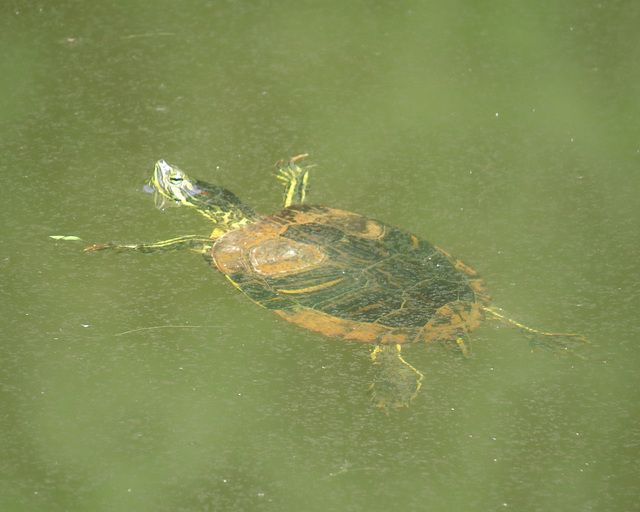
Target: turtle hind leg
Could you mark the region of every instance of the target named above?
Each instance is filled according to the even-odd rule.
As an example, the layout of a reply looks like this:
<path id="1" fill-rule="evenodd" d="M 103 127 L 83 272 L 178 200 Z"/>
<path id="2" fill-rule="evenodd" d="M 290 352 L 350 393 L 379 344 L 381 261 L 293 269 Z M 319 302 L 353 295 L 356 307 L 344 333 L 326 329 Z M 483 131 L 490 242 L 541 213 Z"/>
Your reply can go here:
<path id="1" fill-rule="evenodd" d="M 421 372 L 405 361 L 401 354 L 401 344 L 383 344 L 375 347 L 370 356 L 374 365 L 375 379 L 369 390 L 372 402 L 376 407 L 385 409 L 407 407 L 416 396 L 422 384 L 423 376 Z"/>
<path id="2" fill-rule="evenodd" d="M 459 355 L 462 359 L 467 360 L 471 358 L 472 354 L 472 350 L 471 341 L 467 333 L 463 333 L 454 339 L 450 339 L 444 340 L 443 345 L 448 349 Z"/>
<path id="3" fill-rule="evenodd" d="M 285 164 L 281 160 L 275 164 L 278 169 L 277 178 L 284 182 L 285 188 L 283 202 L 285 208 L 295 204 L 303 204 L 305 200 L 308 182 L 308 172 L 312 165 L 302 168 L 296 164 L 296 161 L 308 156 L 306 153 L 292 158 Z"/>
<path id="4" fill-rule="evenodd" d="M 530 341 L 532 347 L 540 347 L 552 350 L 557 353 L 565 353 L 572 354 L 584 359 L 584 357 L 575 353 L 575 349 L 584 344 L 590 343 L 583 335 L 570 333 L 554 333 L 542 331 L 529 327 L 507 317 L 501 313 L 495 308 L 491 307 L 484 307 L 484 311 L 492 316 L 493 318 L 514 326 L 521 330 Z"/>

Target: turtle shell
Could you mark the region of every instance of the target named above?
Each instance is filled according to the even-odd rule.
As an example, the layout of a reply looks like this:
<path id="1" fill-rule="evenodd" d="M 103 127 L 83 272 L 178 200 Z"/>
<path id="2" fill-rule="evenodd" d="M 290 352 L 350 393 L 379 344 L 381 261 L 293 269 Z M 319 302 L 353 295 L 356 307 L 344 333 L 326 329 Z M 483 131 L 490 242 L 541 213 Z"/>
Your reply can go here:
<path id="1" fill-rule="evenodd" d="M 252 300 L 296 324 L 326 334 L 373 343 L 395 343 L 445 341 L 453 340 L 478 326 L 483 318 L 483 307 L 490 304 L 486 286 L 473 270 L 440 249 L 400 229 L 350 212 L 313 205 L 294 205 L 258 221 L 226 233 L 217 240 L 212 249 L 212 258 L 218 269 Z"/>

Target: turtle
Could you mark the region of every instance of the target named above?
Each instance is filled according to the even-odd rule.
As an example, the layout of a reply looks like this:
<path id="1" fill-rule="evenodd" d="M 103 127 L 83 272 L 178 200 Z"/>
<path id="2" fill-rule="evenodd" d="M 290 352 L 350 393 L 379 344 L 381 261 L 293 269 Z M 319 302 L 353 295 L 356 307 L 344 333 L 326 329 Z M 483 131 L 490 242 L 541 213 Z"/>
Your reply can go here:
<path id="1" fill-rule="evenodd" d="M 158 207 L 174 205 L 192 207 L 214 224 L 210 236 L 188 235 L 148 244 L 101 244 L 88 247 L 85 251 L 112 249 L 148 252 L 185 248 L 200 253 L 252 301 L 290 322 L 322 334 L 370 344 L 375 379 L 369 388 L 372 403 L 379 408 L 390 409 L 408 406 L 417 395 L 424 375 L 403 357 L 402 345 L 420 342 L 440 342 L 457 350 L 464 358 L 469 356 L 469 334 L 488 316 L 518 327 L 541 344 L 572 352 L 571 341 L 585 341 L 582 335 L 538 331 L 509 318 L 492 306 L 486 284 L 475 271 L 440 248 L 406 231 L 352 212 L 306 203 L 306 195 L 311 165 L 301 167 L 298 162 L 309 155 L 304 154 L 276 163 L 276 175 L 284 184 L 283 210 L 263 217 L 231 192 L 215 184 L 192 179 L 179 168 L 159 159 L 144 190 L 154 193 Z"/>

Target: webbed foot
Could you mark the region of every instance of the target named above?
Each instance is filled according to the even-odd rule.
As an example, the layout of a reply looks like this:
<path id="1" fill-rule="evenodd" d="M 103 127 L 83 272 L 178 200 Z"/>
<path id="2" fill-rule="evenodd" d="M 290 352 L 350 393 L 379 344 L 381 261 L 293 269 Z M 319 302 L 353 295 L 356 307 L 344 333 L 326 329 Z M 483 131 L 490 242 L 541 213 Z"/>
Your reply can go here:
<path id="1" fill-rule="evenodd" d="M 422 384 L 423 376 L 418 370 L 404 360 L 401 354 L 401 344 L 383 344 L 375 347 L 370 356 L 374 364 L 375 376 L 374 382 L 369 389 L 372 403 L 379 408 L 389 409 L 407 407 L 416 396 Z"/>

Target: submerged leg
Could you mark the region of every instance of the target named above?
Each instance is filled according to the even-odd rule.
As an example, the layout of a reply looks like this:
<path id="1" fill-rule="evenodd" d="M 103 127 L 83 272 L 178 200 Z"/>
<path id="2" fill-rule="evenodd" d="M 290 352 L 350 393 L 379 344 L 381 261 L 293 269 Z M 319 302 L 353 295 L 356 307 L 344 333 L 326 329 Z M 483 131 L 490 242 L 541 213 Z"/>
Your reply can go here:
<path id="1" fill-rule="evenodd" d="M 124 249 L 142 252 L 168 251 L 180 249 L 189 249 L 197 253 L 207 254 L 213 243 L 213 239 L 199 235 L 188 235 L 171 239 L 149 244 L 129 244 L 119 245 L 111 243 L 94 245 L 86 248 L 84 251 L 95 251 L 109 249 L 123 250 Z"/>
<path id="2" fill-rule="evenodd" d="M 296 161 L 308 156 L 306 153 L 292 158 L 285 165 L 282 160 L 276 163 L 278 170 L 277 176 L 285 185 L 283 204 L 285 208 L 293 204 L 303 204 L 305 200 L 308 178 L 309 169 L 314 166 L 309 166 L 302 168 L 297 165 Z"/>
<path id="3" fill-rule="evenodd" d="M 518 328 L 530 337 L 533 345 L 553 350 L 557 352 L 574 353 L 574 347 L 581 343 L 589 343 L 583 335 L 568 333 L 553 333 L 541 331 L 524 325 L 498 312 L 496 308 L 490 307 L 484 307 L 484 311 L 500 321 L 514 326 Z"/>
<path id="4" fill-rule="evenodd" d="M 383 344 L 375 347 L 370 356 L 373 361 L 375 373 L 375 379 L 370 388 L 371 400 L 377 408 L 392 408 L 407 407 L 416 396 L 422 384 L 423 376 L 418 370 L 404 360 L 401 354 L 401 344 Z"/>
<path id="5" fill-rule="evenodd" d="M 456 352 L 458 354 L 464 359 L 467 359 L 471 357 L 471 341 L 466 333 L 465 333 L 452 340 L 448 340 L 444 342 L 445 347 Z"/>

